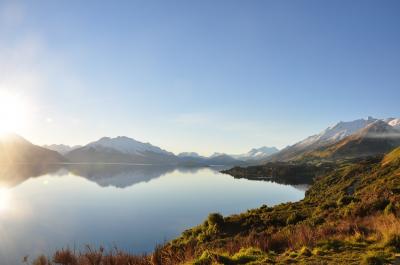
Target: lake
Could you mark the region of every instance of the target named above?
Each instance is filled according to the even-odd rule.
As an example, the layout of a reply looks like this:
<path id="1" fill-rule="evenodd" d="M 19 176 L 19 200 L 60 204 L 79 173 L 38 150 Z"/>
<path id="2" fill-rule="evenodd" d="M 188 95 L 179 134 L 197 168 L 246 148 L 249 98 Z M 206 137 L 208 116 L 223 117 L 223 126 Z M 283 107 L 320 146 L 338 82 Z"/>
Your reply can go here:
<path id="1" fill-rule="evenodd" d="M 267 181 L 259 181 L 243 179 L 236 179 L 228 175 L 219 173 L 220 168 L 179 168 L 143 165 L 66 165 L 47 168 L 21 166 L 17 168 L 3 168 L 0 174 L 1 179 L 0 198 L 0 260 L 2 265 L 13 264 L 22 264 L 22 257 L 29 254 L 30 260 L 40 254 L 50 254 L 57 249 L 68 247 L 80 249 L 87 244 L 98 246 L 111 247 L 115 246 L 134 253 L 151 252 L 155 245 L 174 238 L 186 229 L 203 222 L 210 212 L 219 212 L 224 215 L 238 213 L 266 204 L 270 206 L 285 202 L 301 200 L 304 196 L 305 190 L 304 186 L 290 186 Z"/>

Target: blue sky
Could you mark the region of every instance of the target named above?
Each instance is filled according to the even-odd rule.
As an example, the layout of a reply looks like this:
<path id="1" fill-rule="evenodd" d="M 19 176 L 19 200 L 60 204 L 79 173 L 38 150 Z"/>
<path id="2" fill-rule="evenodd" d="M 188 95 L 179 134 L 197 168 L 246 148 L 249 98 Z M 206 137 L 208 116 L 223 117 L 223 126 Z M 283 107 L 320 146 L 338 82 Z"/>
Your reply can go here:
<path id="1" fill-rule="evenodd" d="M 29 121 L 18 133 L 37 144 L 53 143 L 84 144 L 104 136 L 126 135 L 142 141 L 149 142 L 174 152 L 191 151 L 207 154 L 214 152 L 240 153 L 262 145 L 282 147 L 295 142 L 341 120 L 350 120 L 370 116 L 381 118 L 399 116 L 400 80 L 400 1 L 377 1 L 320 1 L 314 0 L 294 1 L 188 0 L 176 1 L 39 1 L 0 1 L 0 69 L 5 74 L 0 77 L 0 89 L 22 94 L 29 106 Z"/>

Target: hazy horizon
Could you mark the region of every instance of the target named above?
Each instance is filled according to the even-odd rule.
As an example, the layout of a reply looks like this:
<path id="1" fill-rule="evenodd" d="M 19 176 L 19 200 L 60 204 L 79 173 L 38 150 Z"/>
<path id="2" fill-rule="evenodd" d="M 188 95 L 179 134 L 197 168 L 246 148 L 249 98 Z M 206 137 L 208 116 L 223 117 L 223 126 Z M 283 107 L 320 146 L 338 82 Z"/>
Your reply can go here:
<path id="1" fill-rule="evenodd" d="M 281 149 L 320 131 L 340 121 L 348 121 L 371 116 L 378 118 L 399 117 L 398 107 L 400 75 L 400 18 L 398 14 L 400 3 L 396 1 L 339 1 L 331 2 L 309 1 L 305 4 L 291 1 L 195 1 L 122 1 L 118 3 L 87 1 L 0 1 L 0 70 L 4 73 L 0 78 L 0 99 L 4 94 L 0 109 L 0 118 L 8 123 L 3 129 L 14 131 L 35 144 L 56 144 L 83 145 L 105 136 L 126 136 L 158 146 L 174 153 L 191 152 L 207 155 L 217 152 L 239 154 L 260 146 L 275 146 Z"/>

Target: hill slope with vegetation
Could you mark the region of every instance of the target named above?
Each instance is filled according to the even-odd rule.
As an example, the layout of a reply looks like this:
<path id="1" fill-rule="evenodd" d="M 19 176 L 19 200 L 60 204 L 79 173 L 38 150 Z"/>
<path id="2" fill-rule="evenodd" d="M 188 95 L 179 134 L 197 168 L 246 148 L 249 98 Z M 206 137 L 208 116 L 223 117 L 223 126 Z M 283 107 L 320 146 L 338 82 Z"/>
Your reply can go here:
<path id="1" fill-rule="evenodd" d="M 172 264 L 177 261 L 172 259 L 179 256 L 181 262 L 187 262 L 195 264 L 286 264 L 300 263 L 313 264 L 383 264 L 394 261 L 400 249 L 400 171 L 400 147 L 381 159 L 367 159 L 350 165 L 345 164 L 316 180 L 312 187 L 308 190 L 304 199 L 298 202 L 281 204 L 274 207 L 263 206 L 238 215 L 223 217 L 218 214 L 211 214 L 203 224 L 184 232 L 181 237 L 166 245 L 160 253 L 164 264 Z"/>

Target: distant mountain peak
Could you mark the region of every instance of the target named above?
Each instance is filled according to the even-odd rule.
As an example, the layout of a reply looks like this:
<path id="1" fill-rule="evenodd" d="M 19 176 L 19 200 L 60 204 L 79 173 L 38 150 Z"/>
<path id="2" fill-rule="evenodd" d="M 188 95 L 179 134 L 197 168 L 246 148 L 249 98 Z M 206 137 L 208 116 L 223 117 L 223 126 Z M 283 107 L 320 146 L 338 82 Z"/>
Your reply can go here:
<path id="1" fill-rule="evenodd" d="M 63 155 L 71 151 L 81 147 L 81 146 L 78 145 L 72 146 L 61 144 L 52 144 L 50 145 L 43 145 L 44 148 L 55 151 Z"/>
<path id="2" fill-rule="evenodd" d="M 227 154 L 218 152 L 214 152 L 210 157 L 211 158 L 222 156 L 227 156 Z"/>
<path id="3" fill-rule="evenodd" d="M 263 146 L 259 148 L 253 148 L 248 152 L 243 154 L 235 155 L 230 155 L 234 158 L 246 161 L 251 160 L 262 160 L 279 151 L 280 150 L 275 147 L 271 147 Z"/>
<path id="4" fill-rule="evenodd" d="M 101 163 L 123 163 L 146 164 L 176 164 L 178 159 L 175 155 L 160 148 L 147 143 L 140 142 L 134 139 L 124 136 L 112 137 L 103 137 L 80 148 L 71 151 L 66 154 L 66 157 L 72 162 Z"/>
<path id="5" fill-rule="evenodd" d="M 386 119 L 385 122 L 386 122 L 391 126 L 395 128 L 400 129 L 400 118 L 388 118 L 390 119 Z"/>
<path id="6" fill-rule="evenodd" d="M 363 119 L 359 119 L 351 121 L 346 122 L 342 121 L 334 125 L 327 128 L 320 133 L 309 137 L 304 140 L 294 145 L 300 147 L 305 147 L 317 144 L 319 145 L 336 142 L 343 139 L 348 136 L 351 135 L 370 124 L 378 120 L 369 116 L 367 120 Z"/>
<path id="7" fill-rule="evenodd" d="M 190 157 L 197 158 L 201 157 L 198 153 L 194 152 L 181 152 L 183 153 L 179 153 L 178 156 L 179 157 Z"/>
<path id="8" fill-rule="evenodd" d="M 97 149 L 100 148 L 104 148 L 118 151 L 122 153 L 129 154 L 142 154 L 146 152 L 150 152 L 164 154 L 172 154 L 160 148 L 147 143 L 140 142 L 134 139 L 124 136 L 118 136 L 114 138 L 106 137 L 99 138 L 99 140 L 88 144 L 85 147 Z"/>

